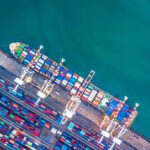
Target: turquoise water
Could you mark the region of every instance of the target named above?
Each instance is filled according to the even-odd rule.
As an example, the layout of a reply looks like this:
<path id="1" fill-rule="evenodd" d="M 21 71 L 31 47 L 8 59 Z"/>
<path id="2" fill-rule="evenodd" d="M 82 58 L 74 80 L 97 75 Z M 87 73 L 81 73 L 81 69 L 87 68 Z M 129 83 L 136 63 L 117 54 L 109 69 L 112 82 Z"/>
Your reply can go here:
<path id="1" fill-rule="evenodd" d="M 126 95 L 129 97 L 128 103 L 133 106 L 135 102 L 140 102 L 139 114 L 132 128 L 136 130 L 145 136 L 150 138 L 150 108 L 149 110 L 150 103 L 149 99 L 150 85 L 150 18 L 150 2 L 147 0 L 134 0 L 130 1 L 126 0 L 118 1 L 120 0 L 94 0 L 90 1 L 84 0 L 64 0 L 66 1 L 58 0 L 57 1 L 51 0 L 22 0 L 20 3 L 20 0 L 0 0 L 0 48 L 9 53 L 8 44 L 11 42 L 18 41 L 22 41 L 29 44 L 35 48 L 36 48 L 42 43 L 46 48 L 42 51 L 47 54 L 52 58 L 58 61 L 63 57 L 66 58 L 66 66 L 77 73 L 85 77 L 91 69 L 95 69 L 96 73 L 93 82 L 101 88 L 107 91 L 121 99 Z"/>

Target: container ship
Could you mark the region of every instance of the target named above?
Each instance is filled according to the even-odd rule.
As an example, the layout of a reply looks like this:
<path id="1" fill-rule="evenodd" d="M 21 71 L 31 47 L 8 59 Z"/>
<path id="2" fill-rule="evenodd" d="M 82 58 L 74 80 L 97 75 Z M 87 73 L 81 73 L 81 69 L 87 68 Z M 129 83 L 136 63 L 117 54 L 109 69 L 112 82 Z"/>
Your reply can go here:
<path id="1" fill-rule="evenodd" d="M 102 90 L 93 84 L 91 82 L 85 90 L 81 97 L 81 100 L 88 103 L 92 105 L 97 109 L 109 117 L 112 117 L 118 106 L 121 102 L 119 99 L 106 92 Z M 71 95 L 75 95 L 79 90 L 80 92 L 80 88 L 84 82 L 84 78 L 75 73 L 67 68 L 63 66 L 59 69 L 59 74 L 54 78 L 53 82 L 68 91 Z M 21 42 L 17 42 L 15 43 L 11 43 L 10 45 L 10 49 L 12 54 L 19 62 L 25 64 L 23 65 L 28 65 L 31 61 L 36 53 L 36 49 L 31 48 L 30 46 Z M 58 64 L 58 63 L 51 59 L 46 56 L 46 55 L 39 53 L 34 63 L 31 68 L 35 71 L 48 78 L 52 77 L 52 72 L 57 68 Z M 131 107 L 126 104 L 124 104 L 115 120 L 121 124 L 125 124 L 133 110 Z M 134 118 L 129 121 L 128 126 L 130 126 L 135 118 L 137 114 L 138 113 L 135 113 Z"/>

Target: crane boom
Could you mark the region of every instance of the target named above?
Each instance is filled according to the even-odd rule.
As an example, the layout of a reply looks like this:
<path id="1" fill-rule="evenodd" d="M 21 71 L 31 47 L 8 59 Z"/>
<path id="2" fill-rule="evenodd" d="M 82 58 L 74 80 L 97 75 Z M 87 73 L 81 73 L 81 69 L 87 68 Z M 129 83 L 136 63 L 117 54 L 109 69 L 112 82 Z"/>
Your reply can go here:
<path id="1" fill-rule="evenodd" d="M 118 115 L 125 103 L 128 98 L 129 97 L 125 96 L 123 101 L 118 104 L 116 111 L 113 112 L 113 119 L 110 120 L 109 124 L 106 129 L 107 130 L 102 130 L 101 135 L 102 133 L 102 136 L 98 143 L 101 144 L 101 143 L 104 138 L 104 137 L 109 138 L 110 136 L 110 130 L 114 124 L 116 127 L 117 122 L 115 122 L 115 118 L 116 119 Z M 102 122 L 102 124 L 100 128 L 104 125 L 104 122 Z M 114 131 L 114 128 L 113 129 Z"/>
<path id="2" fill-rule="evenodd" d="M 127 128 L 129 123 L 133 118 L 133 117 L 137 111 L 136 110 L 139 105 L 140 104 L 136 103 L 134 108 L 130 115 L 129 114 L 129 118 L 125 121 L 127 122 L 122 126 L 120 131 L 116 137 L 113 137 L 113 141 L 112 145 L 111 145 L 109 150 L 113 150 L 113 148 L 115 145 L 115 144 L 119 145 L 123 142 L 119 139 L 127 130 Z"/>
<path id="3" fill-rule="evenodd" d="M 62 114 L 61 124 L 65 125 L 64 124 L 69 120 L 67 119 L 71 119 L 75 113 L 77 108 L 78 108 L 79 104 L 80 106 L 81 101 L 80 99 L 82 95 L 91 81 L 94 75 L 95 75 L 95 71 L 91 70 L 87 77 L 84 81 L 80 89 L 77 93 L 76 95 L 71 96 L 71 97 L 67 104 L 66 105 L 64 112 Z"/>

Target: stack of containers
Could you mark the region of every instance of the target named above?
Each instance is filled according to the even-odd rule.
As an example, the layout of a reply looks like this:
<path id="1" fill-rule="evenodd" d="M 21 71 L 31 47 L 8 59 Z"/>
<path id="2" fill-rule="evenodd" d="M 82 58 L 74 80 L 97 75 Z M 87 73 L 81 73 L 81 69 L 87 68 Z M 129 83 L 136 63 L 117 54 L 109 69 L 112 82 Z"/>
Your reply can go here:
<path id="1" fill-rule="evenodd" d="M 2 121 L 0 121 L 0 141 L 4 143 L 7 147 L 11 147 L 10 148 L 15 150 L 18 149 L 24 149 L 22 148 L 26 149 L 31 148 L 29 149 L 36 150 L 38 148 L 38 144 L 37 144 L 27 136 L 26 136 L 21 132 L 17 130 L 11 126 Z"/>
<path id="2" fill-rule="evenodd" d="M 62 67 L 62 68 L 59 74 L 56 78 L 55 83 L 59 85 L 60 85 L 68 71 L 66 68 Z"/>
<path id="3" fill-rule="evenodd" d="M 78 75 L 74 73 L 73 74 L 66 86 L 66 89 L 69 91 L 71 91 L 72 88 L 76 82 L 76 81 L 78 77 Z"/>
<path id="4" fill-rule="evenodd" d="M 98 107 L 98 106 L 103 98 L 104 96 L 104 92 L 103 91 L 99 91 L 92 103 L 93 106 Z"/>
<path id="5" fill-rule="evenodd" d="M 23 44 L 20 44 L 17 48 L 15 52 L 17 58 L 19 58 L 19 57 L 24 49 L 24 47 L 27 45 Z"/>
<path id="6" fill-rule="evenodd" d="M 1 106 L 0 107 L 0 115 L 7 118 L 12 120 L 16 122 L 21 126 L 27 130 L 32 133 L 36 136 L 38 136 L 39 132 L 39 130 L 38 129 L 45 126 L 45 127 L 50 128 L 50 126 L 49 122 L 45 121 L 45 120 L 38 116 L 36 115 L 38 114 L 33 113 L 12 101 L 11 101 L 8 99 L 6 99 L 4 103 L 6 104 Z M 17 105 L 17 109 L 12 109 L 14 108 L 10 106 L 14 106 L 16 107 Z M 43 123 L 38 124 L 38 122 L 42 121 L 41 122 Z M 23 115 L 23 113 L 27 114 L 29 115 Z M 0 100 L 1 102 L 1 99 L 5 99 L 2 97 Z M 23 108 L 24 110 L 22 113 Z M 34 133 L 33 131 L 34 128 Z"/>
<path id="7" fill-rule="evenodd" d="M 54 61 L 53 61 L 48 71 L 49 71 L 50 78 L 52 76 L 52 72 L 53 72 L 57 69 L 55 68 L 59 65 Z"/>
<path id="8" fill-rule="evenodd" d="M 47 120 L 45 120 L 41 118 L 40 117 L 39 121 L 42 126 L 46 126 L 44 127 L 50 128 L 50 124 L 47 122 L 45 121 Z"/>
<path id="9" fill-rule="evenodd" d="M 129 107 L 130 106 L 124 105 L 120 112 L 119 113 L 116 119 L 117 121 L 123 123 L 124 125 L 127 119 L 128 119 L 130 114 L 131 114 Z"/>
<path id="10" fill-rule="evenodd" d="M 84 128 L 83 128 L 76 123 L 72 122 L 70 122 L 67 127 L 67 129 L 68 129 L 73 132 L 84 138 L 86 140 L 94 144 L 94 145 L 98 145 L 98 141 L 97 143 L 98 139 L 100 139 L 100 136 L 94 134 L 90 131 L 89 131 Z"/>
<path id="11" fill-rule="evenodd" d="M 40 54 L 39 53 L 35 59 L 35 61 L 33 65 L 35 71 L 36 69 L 37 73 L 38 71 L 39 73 L 42 66 L 42 63 L 38 61 L 41 60 L 41 56 L 43 55 Z"/>
<path id="12" fill-rule="evenodd" d="M 73 74 L 70 70 L 69 72 L 67 72 L 64 78 L 61 83 L 62 86 L 65 87 L 69 81 Z"/>
<path id="13" fill-rule="evenodd" d="M 92 86 L 91 82 L 85 90 L 81 98 L 81 99 L 85 101 L 92 102 L 90 101 L 91 99 L 88 100 L 89 97 L 91 92 L 92 92 L 93 88 L 93 84 Z"/>
<path id="14" fill-rule="evenodd" d="M 91 82 L 90 85 L 88 87 L 89 90 L 91 91 L 89 97 L 88 98 L 88 102 L 90 102 L 91 103 L 94 99 L 98 92 L 98 90 Z"/>
<path id="15" fill-rule="evenodd" d="M 70 150 L 74 149 L 79 150 L 90 150 L 90 148 L 85 145 L 77 140 L 77 139 L 74 138 L 68 134 L 64 132 L 63 133 L 60 138 L 57 142 L 55 146 L 55 149 L 58 150 Z"/>
<path id="16" fill-rule="evenodd" d="M 73 86 L 70 92 L 72 93 L 70 94 L 76 94 L 79 87 L 80 87 L 80 83 L 79 85 L 78 80 L 79 76 L 77 74 L 73 74 L 72 79 L 73 77 L 74 82 Z"/>
<path id="17" fill-rule="evenodd" d="M 45 76 L 49 78 L 51 73 L 49 70 L 52 63 L 52 60 L 48 59 L 50 58 L 47 58 L 44 63 L 43 68 L 47 71 L 45 73 L 46 75 Z"/>
<path id="18" fill-rule="evenodd" d="M 45 60 L 44 58 L 46 57 L 43 57 L 43 54 L 42 57 L 40 57 L 37 63 L 40 68 L 39 71 L 42 75 L 45 75 L 46 71 L 47 70 L 43 67 Z"/>
<path id="19" fill-rule="evenodd" d="M 26 117 L 27 116 L 30 121 L 33 122 L 35 121 L 35 116 L 33 113 L 29 112 L 31 113 L 28 112 L 30 111 L 24 108 L 20 110 L 19 105 L 15 103 L 11 103 L 9 102 L 8 104 L 8 98 L 1 95 L 0 103 L 5 106 L 6 106 L 6 102 L 7 103 L 7 107 L 9 103 L 9 107 L 11 110 L 18 111 L 22 117 Z M 50 117 L 50 118 L 55 119 L 56 119 L 57 115 L 60 115 L 57 112 L 49 108 L 49 107 L 42 103 L 40 103 L 38 108 L 37 106 L 38 111 L 39 110 Z M 24 92 L 20 90 L 16 93 L 11 93 L 18 98 L 22 100 L 26 103 L 30 105 L 31 105 L 35 106 L 34 105 L 36 101 L 35 99 L 25 94 L 24 93 Z M 5 83 L 4 85 L 4 86 L 7 90 L 7 86 L 12 87 L 12 84 L 6 81 L 6 83 L 5 81 L 1 79 L 0 81 L 3 83 Z M 9 117 L 14 118 L 14 115 L 12 114 L 10 114 Z M 4 114 L 2 113 L 2 115 L 6 115 Z M 10 90 L 9 88 L 8 90 Z"/>
<path id="20" fill-rule="evenodd" d="M 112 96 L 107 93 L 105 93 L 105 94 L 98 106 L 98 110 L 99 109 L 104 112 L 105 112 L 105 111 L 109 104 L 112 98 Z"/>
<path id="21" fill-rule="evenodd" d="M 19 61 L 22 63 L 23 63 L 28 53 L 26 50 L 26 47 L 23 48 L 22 50 L 21 49 L 19 51 L 21 50 L 21 53 L 19 52 L 18 58 L 19 58 Z M 23 50 L 23 51 L 22 51 Z"/>
<path id="22" fill-rule="evenodd" d="M 119 100 L 114 97 L 112 101 L 110 103 L 108 107 L 105 112 L 108 116 L 111 116 L 113 112 L 114 111 L 115 111 L 117 107 L 120 102 Z"/>
<path id="23" fill-rule="evenodd" d="M 31 52 L 30 54 L 30 50 L 26 57 L 24 61 L 25 66 L 26 65 L 30 63 L 34 56 Z"/>
<path id="24" fill-rule="evenodd" d="M 41 60 L 38 60 L 42 63 L 42 67 L 40 69 L 40 73 L 45 76 L 47 71 L 49 68 L 51 63 L 48 59 L 47 56 L 43 55 L 42 54 Z"/>
<path id="25" fill-rule="evenodd" d="M 84 80 L 83 78 L 79 76 L 71 91 L 71 94 L 76 94 L 82 84 Z"/>

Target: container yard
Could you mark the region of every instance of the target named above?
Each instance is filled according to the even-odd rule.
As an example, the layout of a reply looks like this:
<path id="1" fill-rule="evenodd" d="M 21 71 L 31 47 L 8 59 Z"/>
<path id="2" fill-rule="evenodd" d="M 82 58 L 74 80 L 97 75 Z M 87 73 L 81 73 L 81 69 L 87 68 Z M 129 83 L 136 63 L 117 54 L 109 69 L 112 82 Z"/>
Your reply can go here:
<path id="1" fill-rule="evenodd" d="M 0 54 L 0 66 L 1 64 L 0 84 L 0 136 L 2 136 L 0 143 L 6 149 L 38 149 L 45 150 L 49 149 L 64 150 L 74 149 L 85 150 L 112 149 L 116 150 L 137 149 L 143 149 L 148 150 L 150 145 L 146 140 L 131 132 L 129 128 L 137 115 L 137 111 L 129 106 L 110 94 L 102 90 L 91 83 L 85 86 L 87 80 L 61 65 L 59 68 L 57 63 L 48 57 L 37 52 L 29 46 L 23 43 L 19 43 L 16 50 L 11 52 L 17 60 L 8 56 L 2 52 Z M 62 125 L 61 121 L 63 117 L 62 114 L 66 105 L 69 101 L 70 97 L 79 93 L 79 91 L 83 91 L 81 98 L 81 103 L 72 118 L 68 120 L 66 124 Z M 111 122 L 113 122 L 122 127 L 126 126 L 128 130 L 121 138 L 122 142 L 120 145 L 114 143 L 114 139 L 111 137 L 108 138 L 104 137 L 100 143 L 100 140 L 103 136 L 103 131 L 106 131 Z M 29 65 L 33 58 L 35 59 L 31 68 L 36 72 L 33 76 L 32 83 L 20 85 L 15 92 L 12 90 L 16 87 L 15 78 L 19 76 L 23 66 Z M 40 101 L 38 105 L 35 105 L 38 98 L 37 92 L 38 92 L 45 79 L 52 79 L 54 86 L 50 95 Z M 120 131 L 118 128 L 112 136 L 116 137 Z M 7 127 L 10 134 L 4 133 Z M 52 76 L 56 69 L 58 73 L 54 76 Z M 99 126 L 104 123 L 102 129 L 101 131 Z M 108 123 L 104 122 L 105 118 L 107 118 Z M 127 140 L 130 135 L 131 140 Z M 140 137 L 143 140 L 138 141 Z M 82 87 L 86 87 L 84 91 Z M 12 134 L 16 132 L 16 136 Z M 17 139 L 21 139 L 18 143 Z M 13 65 L 10 67 L 9 63 Z"/>

